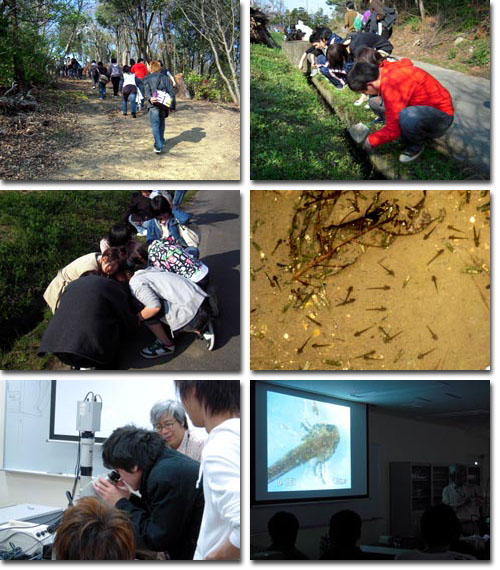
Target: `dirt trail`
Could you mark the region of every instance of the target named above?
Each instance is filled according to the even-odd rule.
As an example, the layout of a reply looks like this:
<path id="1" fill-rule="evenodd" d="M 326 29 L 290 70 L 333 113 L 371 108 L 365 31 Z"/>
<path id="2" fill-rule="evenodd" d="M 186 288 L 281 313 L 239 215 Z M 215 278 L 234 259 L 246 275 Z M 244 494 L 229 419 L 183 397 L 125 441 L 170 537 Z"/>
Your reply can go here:
<path id="1" fill-rule="evenodd" d="M 303 308 L 293 308 L 294 292 L 304 284 L 293 280 L 288 267 L 291 262 L 288 234 L 301 191 L 251 191 L 251 222 L 253 246 L 251 250 L 251 370 L 482 370 L 490 364 L 490 260 L 489 193 L 439 190 L 426 192 L 425 210 L 435 221 L 419 233 L 398 237 L 387 247 L 372 247 L 366 236 L 354 242 L 351 264 L 325 280 L 324 290 L 303 303 Z M 398 200 L 402 206 L 420 201 L 421 191 L 383 191 L 381 200 Z M 339 204 L 338 216 L 351 215 L 350 202 L 354 195 L 346 192 Z M 359 191 L 359 204 L 368 203 L 375 191 Z M 341 266 L 349 261 L 335 258 L 328 267 Z M 301 240 L 306 243 L 314 238 L 312 230 Z"/>
<path id="2" fill-rule="evenodd" d="M 65 80 L 62 87 L 79 95 L 79 125 L 81 132 L 81 139 L 78 146 L 67 150 L 68 161 L 55 172 L 51 172 L 48 177 L 53 180 L 240 180 L 240 114 L 238 109 L 229 105 L 220 105 L 203 101 L 177 100 L 177 110 L 166 121 L 165 137 L 167 142 L 166 148 L 159 156 L 153 152 L 153 139 L 147 111 L 143 110 L 134 118 L 122 114 L 122 97 L 113 98 L 111 90 L 108 86 L 106 99 L 100 101 L 97 90 L 92 89 L 89 80 L 75 81 Z"/>

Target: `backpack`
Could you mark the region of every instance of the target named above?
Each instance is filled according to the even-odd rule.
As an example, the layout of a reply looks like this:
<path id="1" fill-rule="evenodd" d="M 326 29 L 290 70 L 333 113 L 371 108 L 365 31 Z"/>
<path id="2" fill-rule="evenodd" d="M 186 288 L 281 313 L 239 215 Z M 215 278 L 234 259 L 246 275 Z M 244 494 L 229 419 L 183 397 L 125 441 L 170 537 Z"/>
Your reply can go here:
<path id="1" fill-rule="evenodd" d="M 99 82 L 105 85 L 109 82 L 109 79 L 107 75 L 101 73 L 100 75 L 99 73 Z"/>
<path id="2" fill-rule="evenodd" d="M 182 247 L 178 245 L 172 237 L 153 241 L 148 248 L 148 256 L 151 264 L 155 267 L 164 271 L 175 273 L 188 279 L 192 279 L 204 266 L 202 262 L 189 255 Z"/>
<path id="3" fill-rule="evenodd" d="M 363 23 L 363 15 L 358 13 L 353 23 L 355 30 L 359 32 L 361 30 Z"/>

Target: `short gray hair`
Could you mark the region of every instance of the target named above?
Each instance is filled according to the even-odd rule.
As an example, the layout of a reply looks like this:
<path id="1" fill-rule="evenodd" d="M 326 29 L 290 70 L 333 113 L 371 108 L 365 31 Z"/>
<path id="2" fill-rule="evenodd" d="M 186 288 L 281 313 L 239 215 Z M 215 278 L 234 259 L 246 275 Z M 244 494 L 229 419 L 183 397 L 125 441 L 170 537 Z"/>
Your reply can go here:
<path id="1" fill-rule="evenodd" d="M 185 410 L 179 402 L 174 400 L 167 400 L 165 401 L 157 402 L 152 408 L 150 412 L 150 418 L 151 424 L 155 427 L 160 422 L 162 417 L 166 414 L 170 415 L 186 429 L 188 429 L 187 416 Z"/>

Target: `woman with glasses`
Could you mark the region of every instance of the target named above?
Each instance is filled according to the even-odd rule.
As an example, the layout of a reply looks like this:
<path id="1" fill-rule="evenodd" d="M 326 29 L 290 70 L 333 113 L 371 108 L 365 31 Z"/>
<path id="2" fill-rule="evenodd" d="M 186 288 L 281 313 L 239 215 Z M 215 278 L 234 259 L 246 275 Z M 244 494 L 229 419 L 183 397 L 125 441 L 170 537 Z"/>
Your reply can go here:
<path id="1" fill-rule="evenodd" d="M 163 439 L 168 446 L 199 462 L 201 461 L 201 455 L 205 440 L 202 439 L 188 427 L 186 412 L 179 402 L 172 400 L 166 400 L 155 404 L 151 410 L 150 415 L 151 422 L 155 430 Z"/>

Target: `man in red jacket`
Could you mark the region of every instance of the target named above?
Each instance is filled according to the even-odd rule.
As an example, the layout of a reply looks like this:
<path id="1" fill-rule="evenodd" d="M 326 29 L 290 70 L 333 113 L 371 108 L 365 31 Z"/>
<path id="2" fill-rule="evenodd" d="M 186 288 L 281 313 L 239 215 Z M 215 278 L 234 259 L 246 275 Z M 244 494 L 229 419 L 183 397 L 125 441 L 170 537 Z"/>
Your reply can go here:
<path id="1" fill-rule="evenodd" d="M 423 151 L 425 142 L 430 139 L 443 136 L 453 122 L 454 112 L 451 95 L 432 75 L 417 67 L 407 57 L 395 62 L 384 62 L 380 67 L 367 63 L 357 62 L 347 77 L 348 86 L 354 91 L 377 96 L 370 99 L 370 106 L 375 113 L 385 119 L 386 125 L 380 130 L 369 135 L 362 146 L 369 151 L 379 146 L 400 137 L 405 147 L 398 159 L 405 164 L 418 158 Z"/>
<path id="2" fill-rule="evenodd" d="M 139 88 L 144 98 L 144 84 L 143 84 L 145 76 L 147 76 L 149 72 L 148 68 L 143 59 L 139 58 L 138 62 L 134 64 L 131 68 L 131 73 L 135 74 L 136 80 L 136 84 Z"/>

